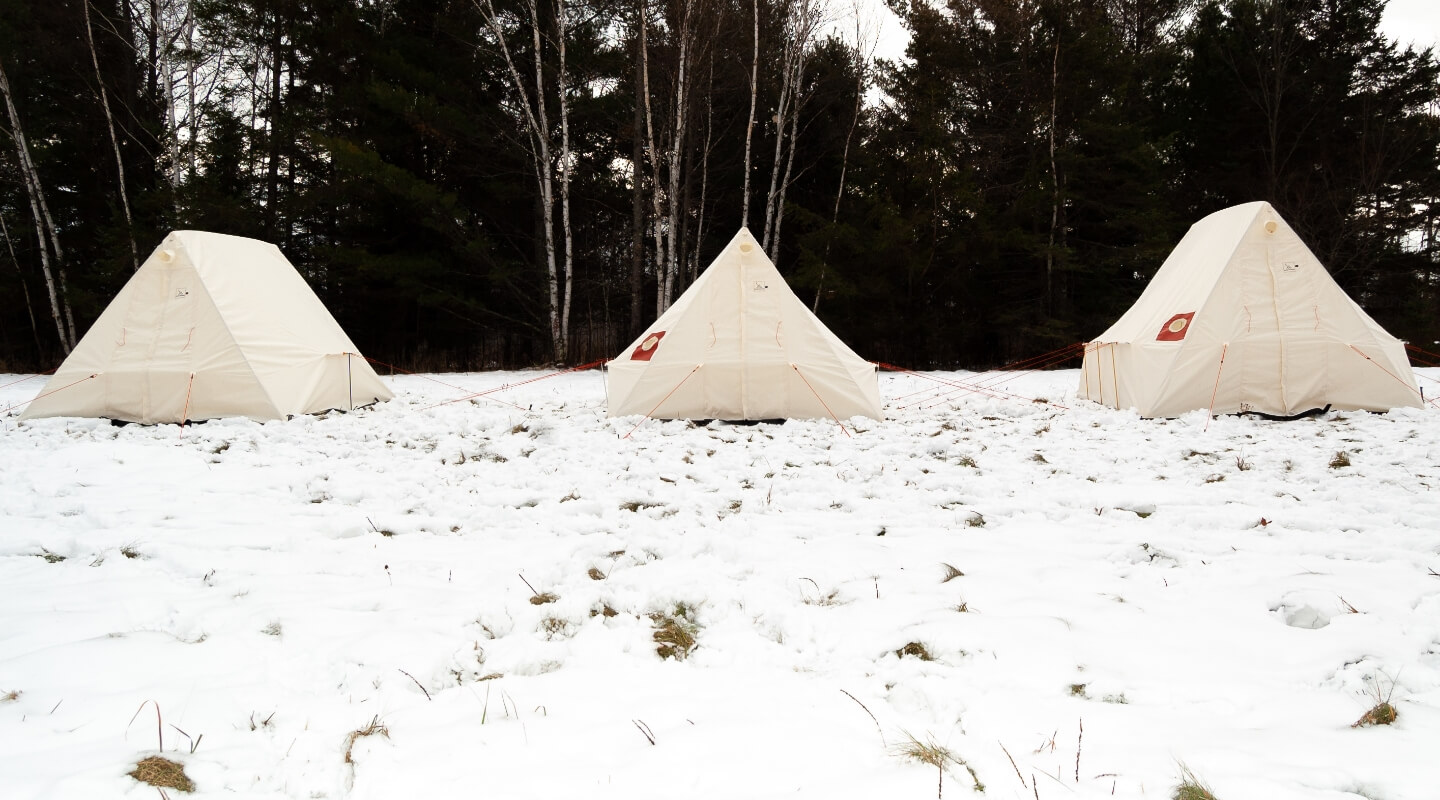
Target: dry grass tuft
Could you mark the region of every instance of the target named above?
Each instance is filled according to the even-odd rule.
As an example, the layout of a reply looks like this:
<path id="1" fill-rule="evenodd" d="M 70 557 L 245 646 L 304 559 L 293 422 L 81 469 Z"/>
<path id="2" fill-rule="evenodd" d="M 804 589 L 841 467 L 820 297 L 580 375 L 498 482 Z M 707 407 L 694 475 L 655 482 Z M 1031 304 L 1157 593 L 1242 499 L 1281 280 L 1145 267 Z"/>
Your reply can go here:
<path id="1" fill-rule="evenodd" d="M 344 764 L 354 764 L 352 753 L 355 742 L 359 739 L 375 735 L 383 736 L 388 739 L 389 735 L 388 727 L 375 715 L 366 726 L 350 732 L 346 737 L 346 746 L 344 756 Z"/>
<path id="2" fill-rule="evenodd" d="M 65 561 L 66 557 L 48 550 L 49 549 L 42 548 L 42 552 L 37 555 L 49 563 L 59 563 Z"/>
<path id="3" fill-rule="evenodd" d="M 923 742 L 907 732 L 905 742 L 895 746 L 894 751 L 901 757 L 937 768 L 937 797 L 943 797 L 943 777 L 947 763 L 953 763 L 964 767 L 972 779 L 975 791 L 981 793 L 985 792 L 985 787 L 973 768 L 947 748 L 937 743 L 931 738 Z"/>
<path id="4" fill-rule="evenodd" d="M 121 554 L 128 559 L 133 559 L 142 558 L 142 554 L 138 549 L 138 545 L 135 543 L 131 543 L 121 547 L 120 550 Z"/>
<path id="5" fill-rule="evenodd" d="M 693 611 L 683 604 L 677 604 L 670 614 L 655 613 L 649 616 L 656 628 L 651 638 L 657 643 L 656 653 L 662 658 L 672 658 L 678 661 L 684 661 L 698 645 L 696 638 L 698 627 L 692 620 Z"/>
<path id="6" fill-rule="evenodd" d="M 963 572 L 949 563 L 942 562 L 941 566 L 945 572 L 941 582 L 946 583 L 956 578 L 965 576 Z"/>
<path id="7" fill-rule="evenodd" d="M 536 593 L 529 598 L 529 602 L 534 605 L 542 605 L 555 602 L 559 599 L 558 595 L 548 592 Z"/>
<path id="8" fill-rule="evenodd" d="M 1351 467 L 1351 460 L 1347 451 L 1337 451 L 1327 465 L 1332 469 Z"/>
<path id="9" fill-rule="evenodd" d="M 18 690 L 12 690 L 0 695 L 0 702 L 14 702 L 21 696 L 22 692 Z"/>
<path id="10" fill-rule="evenodd" d="M 1368 727 L 1378 725 L 1390 725 L 1396 721 L 1398 714 L 1393 705 L 1387 701 L 1382 701 L 1369 710 L 1350 727 Z"/>
<path id="11" fill-rule="evenodd" d="M 1191 770 L 1182 764 L 1181 769 L 1181 781 L 1175 788 L 1171 796 L 1171 800 L 1218 800 L 1209 787 L 1199 780 Z"/>
<path id="12" fill-rule="evenodd" d="M 607 576 L 596 567 L 590 567 L 587 574 L 590 579 L 598 581 L 604 580 Z"/>
<path id="13" fill-rule="evenodd" d="M 135 768 L 129 775 L 139 781 L 158 788 L 170 788 L 185 792 L 194 792 L 195 783 L 185 774 L 183 765 L 157 755 L 148 757 L 137 763 Z"/>
<path id="14" fill-rule="evenodd" d="M 1384 690 L 1377 681 L 1371 688 L 1370 695 L 1375 704 L 1364 715 L 1351 726 L 1352 728 L 1369 727 L 1379 725 L 1390 725 L 1396 721 L 1398 713 L 1391 702 L 1395 688 L 1395 682 L 1392 677 L 1388 691 Z"/>
<path id="15" fill-rule="evenodd" d="M 916 657 L 923 661 L 932 661 L 933 658 L 924 644 L 919 642 L 911 642 L 896 651 L 897 656 L 902 657 Z"/>

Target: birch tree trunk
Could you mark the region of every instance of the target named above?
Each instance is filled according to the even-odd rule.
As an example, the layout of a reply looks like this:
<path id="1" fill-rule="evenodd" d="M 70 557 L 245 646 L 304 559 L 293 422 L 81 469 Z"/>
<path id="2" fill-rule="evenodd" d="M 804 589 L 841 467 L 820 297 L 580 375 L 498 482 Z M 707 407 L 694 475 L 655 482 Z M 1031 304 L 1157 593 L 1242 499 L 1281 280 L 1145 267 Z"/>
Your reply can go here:
<path id="1" fill-rule="evenodd" d="M 651 165 L 652 177 L 652 209 L 653 213 L 652 228 L 655 247 L 657 274 L 656 315 L 662 314 L 666 307 L 663 288 L 664 280 L 662 273 L 665 267 L 662 227 L 663 222 L 661 192 L 660 167 L 654 132 L 649 73 L 647 6 L 642 0 L 640 10 L 641 91 L 644 102 L 646 141 L 646 153 Z"/>
<path id="2" fill-rule="evenodd" d="M 855 106 L 842 153 L 842 163 L 835 200 L 832 212 L 831 227 L 821 262 L 811 313 L 818 313 L 818 305 L 822 295 L 825 276 L 846 183 L 850 147 L 862 113 L 864 96 L 868 82 L 869 68 L 878 40 L 873 30 L 867 35 L 859 6 L 857 2 L 854 7 L 855 19 L 857 73 Z"/>
<path id="3" fill-rule="evenodd" d="M 641 317 L 643 294 L 644 231 L 642 163 L 644 159 L 644 151 L 642 145 L 642 134 L 644 127 L 642 100 L 637 90 L 633 112 L 633 129 L 631 158 L 632 170 L 632 216 L 630 280 L 630 335 L 637 336 L 643 331 L 644 321 Z M 637 32 L 635 39 L 634 67 L 637 78 L 640 73 L 643 41 Z"/>
<path id="4" fill-rule="evenodd" d="M 52 316 L 63 351 L 67 356 L 73 348 L 75 340 L 73 319 L 66 296 L 65 278 L 62 264 L 63 254 L 45 202 L 42 186 L 30 156 L 28 146 L 13 98 L 7 75 L 0 64 L 0 92 L 3 96 L 11 126 L 11 133 L 35 223 L 42 269 L 50 302 Z M 47 243 L 47 226 L 50 238 Z M 55 263 L 51 263 L 52 251 Z"/>
<path id="5" fill-rule="evenodd" d="M 1052 89 L 1049 140 L 1049 154 L 1052 182 L 1052 213 L 1046 257 L 1045 296 L 1045 311 L 1047 315 L 1053 315 L 1055 306 L 1053 284 L 1056 237 L 1059 221 L 1060 198 L 1056 160 L 1056 131 L 1058 83 L 1058 60 L 1060 52 L 1060 43 L 1057 36 L 1052 64 Z"/>
<path id="6" fill-rule="evenodd" d="M 573 284 L 573 238 L 570 211 L 570 189 L 571 161 L 568 107 L 568 76 L 566 54 L 567 27 L 564 0 L 556 0 L 559 68 L 558 84 L 559 106 L 561 121 L 561 190 L 562 222 L 564 242 L 564 289 L 558 334 L 556 358 L 560 362 L 565 362 L 568 355 L 568 340 Z"/>
<path id="7" fill-rule="evenodd" d="M 29 292 L 28 285 L 15 253 L 13 245 L 3 214 L 0 214 L 0 234 L 3 234 L 12 263 L 16 270 L 24 298 L 36 349 L 37 358 L 43 351 L 38 330 L 38 324 Z"/>
<path id="8" fill-rule="evenodd" d="M 759 32 L 758 15 L 758 0 L 752 0 L 753 40 L 752 69 L 750 79 L 750 102 L 746 130 L 742 203 L 742 226 L 748 227 L 748 214 L 750 201 L 751 161 L 751 152 L 758 91 Z"/>
<path id="9" fill-rule="evenodd" d="M 762 239 L 762 249 L 773 259 L 778 247 L 778 217 L 783 216 L 783 204 L 792 165 L 805 65 L 818 21 L 818 10 L 811 0 L 792 0 L 787 14 L 785 27 L 786 45 L 782 60 L 782 86 L 774 120 L 776 124 L 776 145 L 772 164 L 770 184 L 767 194 L 765 223 Z M 786 131 L 787 122 L 790 126 L 789 157 L 785 157 Z M 785 172 L 782 181 L 782 164 Z"/>
<path id="10" fill-rule="evenodd" d="M 95 73 L 97 90 L 105 116 L 109 135 L 116 164 L 118 180 L 118 191 L 126 223 L 126 232 L 132 260 L 132 270 L 139 270 L 138 252 L 134 236 L 134 223 L 129 201 L 123 160 L 116 131 L 115 125 L 100 67 L 91 24 L 89 0 L 81 0 L 84 17 L 86 37 Z"/>
<path id="11" fill-rule="evenodd" d="M 549 326 L 552 348 L 556 360 L 564 360 L 566 342 L 562 327 L 555 246 L 553 170 L 548 116 L 546 112 L 543 55 L 538 8 L 535 0 L 526 0 L 530 17 L 535 70 L 535 99 L 534 104 L 506 43 L 504 30 L 490 0 L 476 0 L 476 6 L 496 41 L 506 63 L 519 99 L 519 104 L 531 144 L 532 164 L 540 193 L 544 232 L 543 237 L 545 249 Z"/>
<path id="12" fill-rule="evenodd" d="M 678 27 L 679 48 L 674 96 L 674 123 L 668 160 L 668 232 L 665 259 L 664 297 L 662 309 L 667 308 L 672 302 L 679 255 L 678 251 L 681 207 L 680 198 L 681 158 L 687 128 L 688 72 L 693 23 L 690 5 L 686 2 L 684 14 Z"/>

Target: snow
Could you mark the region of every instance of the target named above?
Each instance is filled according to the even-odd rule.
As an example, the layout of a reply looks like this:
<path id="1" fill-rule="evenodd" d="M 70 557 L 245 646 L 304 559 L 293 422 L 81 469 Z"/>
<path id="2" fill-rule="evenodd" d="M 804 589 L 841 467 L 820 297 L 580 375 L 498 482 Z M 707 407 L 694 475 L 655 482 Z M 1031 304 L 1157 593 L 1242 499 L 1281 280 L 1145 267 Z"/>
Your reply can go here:
<path id="1" fill-rule="evenodd" d="M 202 797 L 361 798 L 488 796 L 511 798 L 933 797 L 938 771 L 900 752 L 911 739 L 948 749 L 943 796 L 1036 797 L 1169 797 L 1186 767 L 1224 798 L 1434 798 L 1440 726 L 1440 434 L 1435 407 L 1275 421 L 1233 416 L 1150 420 L 1077 400 L 1074 370 L 1019 376 L 998 397 L 955 393 L 925 376 L 882 374 L 889 419 L 745 426 L 607 419 L 600 373 L 498 373 L 388 378 L 398 399 L 369 409 L 268 423 L 226 419 L 193 426 L 114 427 L 102 420 L 0 418 L 0 778 L 4 798 L 156 797 L 126 773 L 157 748 L 157 706 L 166 756 L 182 762 Z M 657 656 L 656 619 L 679 611 L 698 643 L 685 660 Z M 0 375 L 0 409 L 29 400 L 42 382 Z M 1395 725 L 1352 728 L 1379 696 L 1399 710 Z M 444 401 L 507 384 L 512 388 L 459 403 Z M 896 653 L 919 643 L 932 659 Z M 1428 395 L 1440 372 L 1420 370 Z"/>

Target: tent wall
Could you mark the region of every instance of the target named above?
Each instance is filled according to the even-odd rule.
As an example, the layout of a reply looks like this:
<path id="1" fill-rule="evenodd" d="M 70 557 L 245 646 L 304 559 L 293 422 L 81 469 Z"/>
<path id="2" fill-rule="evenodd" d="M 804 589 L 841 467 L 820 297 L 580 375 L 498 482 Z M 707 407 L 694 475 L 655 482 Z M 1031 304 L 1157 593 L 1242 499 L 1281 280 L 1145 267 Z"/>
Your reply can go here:
<path id="1" fill-rule="evenodd" d="M 1200 408 L 1222 413 L 1253 411 L 1286 416 L 1329 405 L 1341 409 L 1387 410 L 1394 407 L 1419 405 L 1420 395 L 1401 343 L 1383 330 L 1341 290 L 1302 241 L 1266 202 L 1228 208 L 1197 222 L 1172 253 L 1133 307 L 1088 347 L 1080 391 L 1089 399 L 1119 408 L 1132 407 L 1146 417 L 1174 417 Z M 1167 324 L 1185 314 L 1194 314 L 1183 332 L 1164 333 Z M 1108 396 L 1090 387 L 1097 381 Z"/>
<path id="2" fill-rule="evenodd" d="M 690 288 L 650 328 L 606 366 L 610 416 L 648 415 L 664 419 L 682 418 L 707 419 L 848 418 L 856 415 L 882 419 L 875 366 L 854 354 L 797 299 L 746 228 L 741 230 Z"/>
<path id="3" fill-rule="evenodd" d="M 191 231 L 171 233 L 116 296 L 25 413 L 23 417 L 70 416 L 100 417 L 145 423 L 175 422 L 235 416 L 264 420 L 366 404 L 392 396 L 297 271 L 273 245 L 239 237 Z"/>

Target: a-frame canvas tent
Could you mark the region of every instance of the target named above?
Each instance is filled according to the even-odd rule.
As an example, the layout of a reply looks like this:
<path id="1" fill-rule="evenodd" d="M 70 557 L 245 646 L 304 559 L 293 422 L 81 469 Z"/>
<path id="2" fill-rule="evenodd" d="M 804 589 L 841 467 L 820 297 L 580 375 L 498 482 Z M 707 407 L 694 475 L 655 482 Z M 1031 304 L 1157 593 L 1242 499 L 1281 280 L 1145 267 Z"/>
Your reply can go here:
<path id="1" fill-rule="evenodd" d="M 859 357 L 828 329 L 796 297 L 748 230 L 743 227 L 695 282 L 627 349 L 606 365 L 609 416 L 645 415 L 662 419 L 761 420 L 791 418 L 882 418 L 876 365 Z"/>
<path id="2" fill-rule="evenodd" d="M 393 396 L 302 277 L 274 245 L 241 237 L 194 231 L 172 232 L 128 281 L 24 413 L 23 418 L 63 416 L 96 417 L 143 423 L 170 423 L 236 416 L 265 421 L 333 409 L 351 409 Z"/>
<path id="3" fill-rule="evenodd" d="M 1195 224 L 1170 255 L 1135 304 L 1112 327 L 1086 345 L 1079 394 L 1110 407 L 1135 409 L 1143 417 L 1174 417 L 1199 408 L 1221 413 L 1254 412 L 1287 417 L 1320 408 L 1379 411 L 1421 404 L 1421 396 L 1402 343 L 1382 329 L 1337 284 L 1300 238 L 1267 202 L 1252 202 L 1213 213 Z"/>

